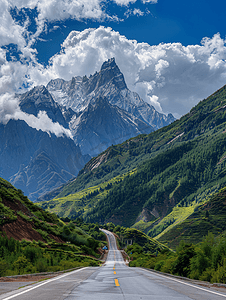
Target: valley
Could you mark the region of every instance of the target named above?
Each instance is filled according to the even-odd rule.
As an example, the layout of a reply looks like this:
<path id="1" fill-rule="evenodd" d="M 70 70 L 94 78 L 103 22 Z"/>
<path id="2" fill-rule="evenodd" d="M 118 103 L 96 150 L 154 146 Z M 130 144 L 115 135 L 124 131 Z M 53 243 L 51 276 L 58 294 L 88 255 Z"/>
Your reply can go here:
<path id="1" fill-rule="evenodd" d="M 34 128 L 23 120 L 11 120 L 6 124 L 2 124 L 1 145 L 8 145 L 2 148 L 2 172 L 5 163 L 11 184 L 2 178 L 0 182 L 1 212 L 0 227 L 1 235 L 0 264 L 2 275 L 25 274 L 29 272 L 57 271 L 85 266 L 98 266 L 102 264 L 103 247 L 107 245 L 106 237 L 100 229 L 112 231 L 117 238 L 118 247 L 126 250 L 130 267 L 143 267 L 194 279 L 225 283 L 223 275 L 225 269 L 224 258 L 226 251 L 224 244 L 226 229 L 225 205 L 226 201 L 226 134 L 226 85 L 202 101 L 187 114 L 175 121 L 169 116 L 160 115 L 151 121 L 143 112 L 148 110 L 140 97 L 128 90 L 122 74 L 116 65 L 115 60 L 111 59 L 104 63 L 100 72 L 89 77 L 75 78 L 68 82 L 59 79 L 51 82 L 46 87 L 40 86 L 22 95 L 18 95 L 20 110 L 39 119 L 43 112 L 55 125 L 48 130 Z M 180 269 L 180 261 L 186 255 L 185 266 Z M 17 250 L 16 256 L 9 254 Z M 56 134 L 55 124 L 60 132 Z M 206 263 L 200 267 L 202 259 Z M 118 104 L 124 101 L 123 108 Z"/>
<path id="2" fill-rule="evenodd" d="M 197 1 L 127 0 L 57 0 L 2 0 L 0 19 L 0 300 L 96 300 L 158 300 L 226 300 L 226 52 L 225 1 L 204 1 L 197 6 Z"/>

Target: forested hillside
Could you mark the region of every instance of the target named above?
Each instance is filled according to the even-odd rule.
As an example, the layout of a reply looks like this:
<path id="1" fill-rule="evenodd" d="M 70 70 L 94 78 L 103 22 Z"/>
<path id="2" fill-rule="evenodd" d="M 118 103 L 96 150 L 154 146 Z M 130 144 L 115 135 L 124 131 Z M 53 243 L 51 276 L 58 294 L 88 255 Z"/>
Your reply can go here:
<path id="1" fill-rule="evenodd" d="M 210 195 L 226 185 L 226 134 L 226 113 L 226 85 L 223 88 L 201 102 L 186 115 L 172 124 L 148 135 L 143 135 L 129 140 L 122 144 L 113 146 L 89 162 L 74 181 L 39 200 L 50 200 L 39 203 L 43 208 L 55 212 L 61 216 L 77 217 L 81 215 L 88 221 L 104 223 L 109 221 L 126 226 L 133 226 L 143 230 L 153 237 L 157 236 L 166 229 L 182 222 L 197 209 L 199 205 L 207 201 Z M 175 210 L 181 211 L 164 222 L 164 218 L 170 215 Z"/>

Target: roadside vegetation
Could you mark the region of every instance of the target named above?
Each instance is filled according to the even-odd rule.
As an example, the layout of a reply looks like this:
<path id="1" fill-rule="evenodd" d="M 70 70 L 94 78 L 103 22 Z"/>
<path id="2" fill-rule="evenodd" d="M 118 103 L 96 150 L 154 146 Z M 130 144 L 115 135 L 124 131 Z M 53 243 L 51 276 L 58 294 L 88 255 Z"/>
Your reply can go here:
<path id="1" fill-rule="evenodd" d="M 56 244 L 58 243 L 47 244 L 35 241 L 31 242 L 24 240 L 20 242 L 14 239 L 0 236 L 0 276 L 5 276 L 23 274 L 30 274 L 42 272 L 55 272 L 79 267 L 90 266 L 97 266 L 101 263 L 96 259 L 89 256 L 84 256 L 81 251 L 82 247 L 77 247 L 72 244 Z"/>
<path id="2" fill-rule="evenodd" d="M 176 250 L 176 252 L 171 251 L 168 249 L 164 249 L 155 256 L 150 253 L 145 251 L 141 246 L 136 243 L 126 248 L 126 250 L 131 260 L 129 264 L 130 267 L 141 267 L 148 268 L 163 272 L 198 280 L 207 281 L 213 283 L 226 283 L 226 239 L 225 235 L 218 237 L 214 237 L 214 235 L 210 233 L 204 238 L 202 242 L 195 245 L 191 243 L 186 243 L 182 241 Z"/>
<path id="3" fill-rule="evenodd" d="M 0 276 L 5 276 L 23 274 L 27 274 L 43 272 L 55 272 L 79 267 L 90 266 L 97 266 L 101 265 L 101 261 L 99 260 L 101 252 L 99 249 L 107 244 L 105 235 L 100 231 L 98 225 L 85 223 L 80 219 L 76 222 L 65 223 L 62 221 L 61 226 L 58 230 L 59 235 L 62 239 L 61 243 L 53 240 L 41 241 L 29 241 L 25 240 L 19 241 L 12 238 L 8 238 L 3 232 L 0 232 Z M 37 232 L 40 232 L 44 239 L 49 234 L 41 229 L 36 229 Z"/>

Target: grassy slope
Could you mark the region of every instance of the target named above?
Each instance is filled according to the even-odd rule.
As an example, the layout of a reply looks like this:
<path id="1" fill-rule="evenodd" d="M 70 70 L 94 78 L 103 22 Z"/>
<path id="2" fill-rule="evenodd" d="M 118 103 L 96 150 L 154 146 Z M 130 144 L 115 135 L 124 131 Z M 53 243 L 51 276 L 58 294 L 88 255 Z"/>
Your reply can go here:
<path id="1" fill-rule="evenodd" d="M 28 219 L 30 218 L 34 218 L 43 222 L 53 223 L 56 225 L 61 223 L 57 216 L 44 211 L 36 205 L 31 202 L 26 196 L 24 196 L 22 191 L 15 188 L 8 182 L 0 177 L 0 226 L 15 221 L 18 217 L 18 211 L 20 214 Z"/>
<path id="2" fill-rule="evenodd" d="M 191 215 L 202 205 L 209 201 L 210 197 L 218 190 L 218 186 L 216 186 L 211 189 L 207 189 L 204 193 L 200 193 L 198 197 L 199 198 L 194 198 L 194 201 L 187 204 L 189 205 L 183 207 L 180 203 L 173 208 L 171 213 L 170 213 L 165 217 L 153 228 L 148 231 L 148 235 L 153 236 L 157 239 L 161 238 L 165 233 L 171 230 L 176 226 L 181 223 L 185 220 Z"/>
<path id="3" fill-rule="evenodd" d="M 215 235 L 218 235 L 226 230 L 226 188 L 224 188 L 211 197 L 206 199 L 206 202 L 198 206 L 192 214 L 182 222 L 174 227 L 170 230 L 164 232 L 157 237 L 160 242 L 167 242 L 170 247 L 174 248 L 179 244 L 181 240 L 188 242 L 196 243 L 201 242 L 203 237 L 207 235 L 209 231 Z"/>
<path id="4" fill-rule="evenodd" d="M 160 251 L 164 249 L 168 249 L 168 248 L 158 241 L 149 237 L 141 231 L 138 230 L 134 228 L 127 228 L 124 233 L 124 239 L 132 239 L 134 244 L 135 243 L 136 243 L 143 247 L 145 250 L 145 248 L 149 250 L 153 255 L 154 253 L 155 255 L 156 251 Z"/>
<path id="5" fill-rule="evenodd" d="M 54 199 L 49 201 L 45 201 L 36 204 L 46 210 L 55 213 L 61 217 L 65 218 L 67 217 L 71 218 L 71 217 L 75 218 L 81 216 L 81 215 L 85 218 L 87 214 L 89 214 L 92 210 L 92 208 L 96 206 L 98 202 L 105 198 L 107 196 L 108 192 L 112 187 L 112 186 L 116 185 L 124 179 L 125 175 L 120 175 L 108 181 L 92 187 L 86 188 L 74 194 L 70 194 L 67 196 Z M 136 171 L 132 171 L 128 174 L 132 174 Z"/>

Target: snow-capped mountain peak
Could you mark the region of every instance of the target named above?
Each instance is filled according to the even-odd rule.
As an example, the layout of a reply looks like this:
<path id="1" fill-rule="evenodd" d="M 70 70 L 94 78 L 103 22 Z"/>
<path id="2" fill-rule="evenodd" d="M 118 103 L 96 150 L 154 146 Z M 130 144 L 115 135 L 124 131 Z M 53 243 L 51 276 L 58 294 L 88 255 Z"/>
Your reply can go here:
<path id="1" fill-rule="evenodd" d="M 116 63 L 114 57 L 103 63 L 100 71 L 89 77 L 74 77 L 69 81 L 65 81 L 61 79 L 52 80 L 47 86 L 48 89 L 58 103 L 72 109 L 77 112 L 81 112 L 88 106 L 91 101 L 95 101 L 96 97 L 105 97 L 108 102 L 130 113 L 150 125 L 156 129 L 167 125 L 176 119 L 171 115 L 167 116 L 156 111 L 154 107 L 141 99 L 137 93 L 133 92 L 128 89 L 123 75 Z"/>

